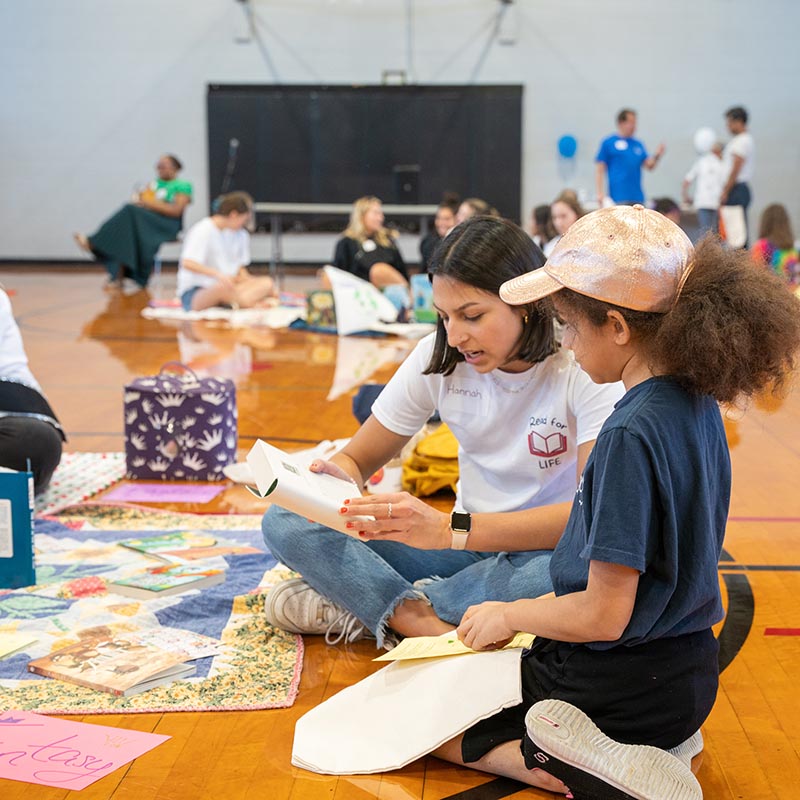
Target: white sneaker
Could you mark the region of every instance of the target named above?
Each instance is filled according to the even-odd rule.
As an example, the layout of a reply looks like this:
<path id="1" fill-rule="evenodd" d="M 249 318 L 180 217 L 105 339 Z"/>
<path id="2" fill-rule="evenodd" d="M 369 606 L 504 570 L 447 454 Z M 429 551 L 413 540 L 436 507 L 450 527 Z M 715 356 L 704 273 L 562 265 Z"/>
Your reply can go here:
<path id="1" fill-rule="evenodd" d="M 665 750 L 650 746 L 621 744 L 604 735 L 587 715 L 574 706 L 560 700 L 550 699 L 535 703 L 526 715 L 527 734 L 524 745 L 527 768 L 539 768 L 563 781 L 577 799 L 584 800 L 702 800 L 702 789 L 690 769 L 680 760 Z"/>
<path id="2" fill-rule="evenodd" d="M 666 751 L 679 759 L 690 768 L 692 759 L 703 751 L 704 747 L 704 742 L 701 731 L 699 729 L 696 733 L 680 744 Z"/>
<path id="3" fill-rule="evenodd" d="M 367 636 L 367 629 L 353 614 L 317 592 L 301 578 L 294 578 L 279 583 L 272 588 L 265 600 L 265 615 L 268 622 L 273 626 L 289 632 L 301 634 L 324 634 L 327 644 L 334 645 L 341 641 L 354 642 Z"/>

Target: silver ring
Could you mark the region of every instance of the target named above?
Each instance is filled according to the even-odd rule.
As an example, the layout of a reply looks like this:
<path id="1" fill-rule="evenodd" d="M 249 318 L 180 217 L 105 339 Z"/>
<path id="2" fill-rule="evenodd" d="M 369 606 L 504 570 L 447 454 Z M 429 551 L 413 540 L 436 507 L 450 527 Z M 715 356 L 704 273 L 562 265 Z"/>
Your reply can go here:
<path id="1" fill-rule="evenodd" d="M 392 504 L 390 501 L 388 504 L 388 518 L 391 519 L 392 517 Z"/>

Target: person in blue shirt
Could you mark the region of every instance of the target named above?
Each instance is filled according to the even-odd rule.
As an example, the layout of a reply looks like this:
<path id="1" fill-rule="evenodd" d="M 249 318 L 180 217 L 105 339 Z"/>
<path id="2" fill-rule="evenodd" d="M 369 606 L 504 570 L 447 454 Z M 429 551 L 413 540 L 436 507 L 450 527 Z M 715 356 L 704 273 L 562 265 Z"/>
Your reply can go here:
<path id="1" fill-rule="evenodd" d="M 535 599 L 482 603 L 468 608 L 456 632 L 465 645 L 480 651 L 502 647 L 520 630 L 538 637 L 521 660 L 522 703 L 479 722 L 435 751 L 436 756 L 581 800 L 701 800 L 702 790 L 690 768 L 691 757 L 703 750 L 700 728 L 713 707 L 718 685 L 718 645 L 711 628 L 723 618 L 717 566 L 725 531 L 731 487 L 731 466 L 719 405 L 788 386 L 800 352 L 800 301 L 773 275 L 754 269 L 747 256 L 708 236 L 695 249 L 679 227 L 659 213 L 636 205 L 600 209 L 576 221 L 561 239 L 543 268 L 503 283 L 500 298 L 515 306 L 549 297 L 564 327 L 562 343 L 596 384 L 622 380 L 627 391 L 604 424 L 582 474 L 567 524 L 549 563 L 554 593 Z"/>
<path id="2" fill-rule="evenodd" d="M 637 113 L 631 109 L 621 109 L 617 116 L 617 133 L 606 137 L 601 143 L 595 160 L 598 204 L 601 208 L 608 204 L 608 198 L 616 204 L 644 203 L 644 195 L 641 183 L 641 168 L 654 169 L 665 152 L 665 145 L 661 143 L 653 154 L 649 156 L 643 143 L 634 137 L 637 123 Z"/>

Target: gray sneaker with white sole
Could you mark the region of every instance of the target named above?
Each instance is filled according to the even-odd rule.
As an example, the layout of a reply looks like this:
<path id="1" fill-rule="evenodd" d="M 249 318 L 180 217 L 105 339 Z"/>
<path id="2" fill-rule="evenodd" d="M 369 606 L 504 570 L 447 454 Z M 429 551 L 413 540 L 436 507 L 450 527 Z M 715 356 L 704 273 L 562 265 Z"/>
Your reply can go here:
<path id="1" fill-rule="evenodd" d="M 294 578 L 276 584 L 270 591 L 265 600 L 265 616 L 270 625 L 294 633 L 310 635 L 324 635 L 327 643 L 331 645 L 341 642 L 354 642 L 368 635 L 368 631 L 355 615 L 320 594 L 301 578 Z"/>

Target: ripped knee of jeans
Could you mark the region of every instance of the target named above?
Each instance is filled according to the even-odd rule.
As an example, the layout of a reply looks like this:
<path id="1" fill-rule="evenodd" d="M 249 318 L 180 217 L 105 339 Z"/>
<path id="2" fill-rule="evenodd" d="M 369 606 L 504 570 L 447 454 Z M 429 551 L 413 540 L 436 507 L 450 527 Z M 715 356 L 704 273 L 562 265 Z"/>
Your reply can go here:
<path id="1" fill-rule="evenodd" d="M 377 641 L 377 647 L 389 650 L 398 644 L 402 637 L 390 628 L 388 622 L 395 613 L 398 607 L 407 600 L 422 600 L 426 605 L 430 606 L 431 602 L 424 593 L 417 588 L 412 588 L 404 591 L 395 599 L 381 618 L 375 633 Z M 413 586 L 416 587 L 419 582 L 418 580 Z M 430 579 L 422 579 L 426 581 Z"/>

